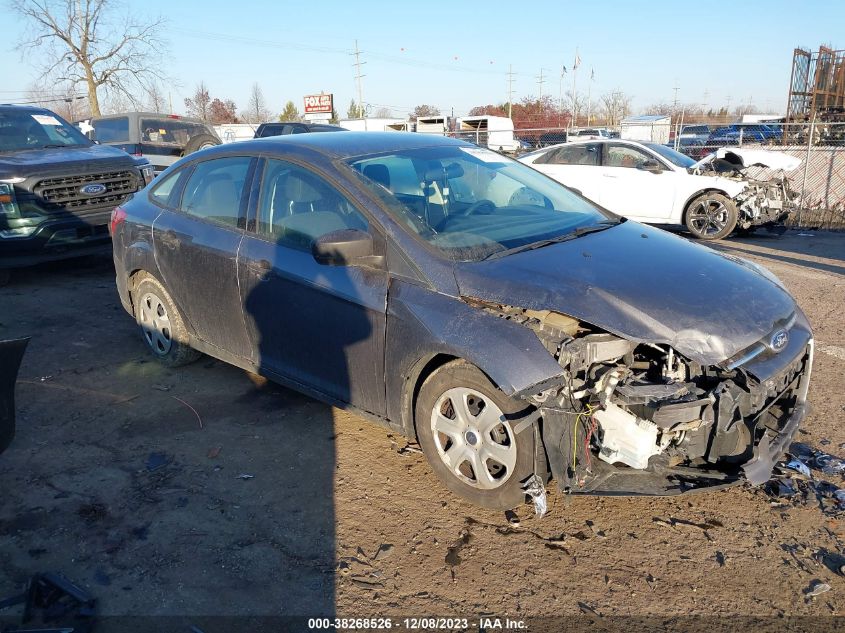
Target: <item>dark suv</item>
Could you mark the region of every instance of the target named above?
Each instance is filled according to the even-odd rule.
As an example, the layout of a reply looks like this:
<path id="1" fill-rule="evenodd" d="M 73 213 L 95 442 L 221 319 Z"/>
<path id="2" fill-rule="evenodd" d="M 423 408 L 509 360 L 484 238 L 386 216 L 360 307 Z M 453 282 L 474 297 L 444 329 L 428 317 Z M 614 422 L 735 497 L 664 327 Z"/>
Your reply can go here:
<path id="1" fill-rule="evenodd" d="M 130 156 L 120 149 L 94 144 L 69 123 L 49 110 L 25 106 L 0 105 L 0 284 L 8 280 L 8 269 L 105 250 L 109 247 L 108 221 L 112 209 L 127 200 L 153 178 L 152 166 L 144 159 Z"/>
<path id="2" fill-rule="evenodd" d="M 130 154 L 146 157 L 154 167 L 158 174 L 182 157 L 200 149 L 221 144 L 221 140 L 211 125 L 198 119 L 166 114 L 141 112 L 126 113 L 90 118 L 76 123 L 80 130 L 93 141 L 118 147 Z"/>
<path id="3" fill-rule="evenodd" d="M 316 123 L 288 122 L 279 122 L 275 123 L 262 123 L 257 129 L 253 138 L 260 138 L 283 135 L 316 132 L 328 132 L 349 131 L 345 128 L 333 125 Z"/>

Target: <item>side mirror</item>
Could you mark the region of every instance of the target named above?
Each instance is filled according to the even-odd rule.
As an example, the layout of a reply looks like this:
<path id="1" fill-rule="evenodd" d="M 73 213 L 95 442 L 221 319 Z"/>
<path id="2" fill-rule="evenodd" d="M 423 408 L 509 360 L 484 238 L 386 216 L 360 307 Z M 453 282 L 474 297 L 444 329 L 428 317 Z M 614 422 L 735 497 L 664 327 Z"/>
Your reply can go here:
<path id="1" fill-rule="evenodd" d="M 372 236 L 366 232 L 356 229 L 342 229 L 322 235 L 312 243 L 312 255 L 317 262 L 324 265 L 337 266 L 359 266 L 380 267 L 384 258 L 374 254 L 374 246 Z"/>
<path id="2" fill-rule="evenodd" d="M 653 173 L 659 173 L 663 171 L 663 170 L 659 162 L 656 160 L 649 159 L 640 164 L 638 168 L 642 170 L 647 171 Z"/>

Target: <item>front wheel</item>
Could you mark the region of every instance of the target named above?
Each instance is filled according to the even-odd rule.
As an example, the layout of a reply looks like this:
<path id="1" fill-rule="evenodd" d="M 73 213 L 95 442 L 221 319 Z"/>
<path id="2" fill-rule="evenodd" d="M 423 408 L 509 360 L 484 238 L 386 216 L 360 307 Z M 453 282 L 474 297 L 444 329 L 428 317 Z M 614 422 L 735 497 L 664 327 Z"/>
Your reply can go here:
<path id="1" fill-rule="evenodd" d="M 692 200 L 688 206 L 685 221 L 687 229 L 697 238 L 704 240 L 717 240 L 728 236 L 736 226 L 738 218 L 738 213 L 735 203 L 724 195 L 710 192 L 701 195 Z"/>
<path id="2" fill-rule="evenodd" d="M 470 502 L 490 509 L 505 510 L 514 508 L 525 502 L 523 484 L 534 472 L 534 440 L 533 425 L 529 424 L 519 428 L 519 422 L 530 413 L 530 408 L 523 402 L 508 398 L 478 369 L 465 361 L 459 360 L 445 364 L 430 375 L 422 385 L 418 396 L 415 417 L 418 440 L 431 467 L 448 489 Z"/>

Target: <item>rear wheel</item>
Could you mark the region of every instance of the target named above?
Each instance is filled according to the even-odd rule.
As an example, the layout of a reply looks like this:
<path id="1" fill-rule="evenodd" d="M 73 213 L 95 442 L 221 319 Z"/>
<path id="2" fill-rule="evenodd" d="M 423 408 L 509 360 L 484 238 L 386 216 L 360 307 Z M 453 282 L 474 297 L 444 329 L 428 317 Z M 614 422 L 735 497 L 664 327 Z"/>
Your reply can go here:
<path id="1" fill-rule="evenodd" d="M 732 200 L 719 193 L 710 192 L 701 195 L 692 200 L 687 209 L 685 221 L 687 229 L 697 238 L 704 240 L 715 240 L 725 238 L 733 231 L 737 224 L 738 214 L 736 206 Z"/>
<path id="2" fill-rule="evenodd" d="M 146 276 L 138 283 L 135 293 L 135 315 L 143 338 L 158 361 L 167 366 L 175 367 L 187 364 L 196 360 L 201 354 L 188 345 L 189 335 L 183 319 L 171 298 L 160 282 L 150 276 Z"/>
<path id="3" fill-rule="evenodd" d="M 470 502 L 487 508 L 505 510 L 519 506 L 525 501 L 524 482 L 534 471 L 534 437 L 532 424 L 518 430 L 518 424 L 530 411 L 525 403 L 508 398 L 478 369 L 465 361 L 457 360 L 442 366 L 429 376 L 421 387 L 417 401 L 415 420 L 419 442 L 428 461 L 435 473 L 450 490 Z"/>

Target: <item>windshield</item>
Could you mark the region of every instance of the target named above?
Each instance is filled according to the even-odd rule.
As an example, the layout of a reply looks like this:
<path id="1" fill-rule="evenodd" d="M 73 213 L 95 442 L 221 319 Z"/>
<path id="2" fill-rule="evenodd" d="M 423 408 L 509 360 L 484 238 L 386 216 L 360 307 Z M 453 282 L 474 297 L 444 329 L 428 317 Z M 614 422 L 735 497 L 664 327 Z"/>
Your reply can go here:
<path id="1" fill-rule="evenodd" d="M 459 261 L 476 261 L 512 250 L 520 250 L 529 245 L 576 235 L 578 229 L 619 222 L 614 216 L 600 210 L 590 202 L 529 167 L 484 148 L 451 145 L 404 150 L 394 153 L 355 158 L 349 163 L 365 184 L 379 196 L 397 220 L 448 258 Z"/>
<path id="2" fill-rule="evenodd" d="M 693 160 L 689 157 L 666 146 L 655 143 L 644 143 L 644 145 L 664 158 L 676 166 L 683 168 L 688 168 L 694 165 L 696 161 Z"/>
<path id="3" fill-rule="evenodd" d="M 7 152 L 55 147 L 82 146 L 90 146 L 91 142 L 78 130 L 53 113 L 47 110 L 0 110 L 0 152 Z"/>

